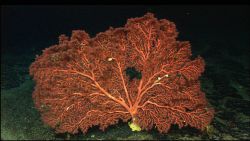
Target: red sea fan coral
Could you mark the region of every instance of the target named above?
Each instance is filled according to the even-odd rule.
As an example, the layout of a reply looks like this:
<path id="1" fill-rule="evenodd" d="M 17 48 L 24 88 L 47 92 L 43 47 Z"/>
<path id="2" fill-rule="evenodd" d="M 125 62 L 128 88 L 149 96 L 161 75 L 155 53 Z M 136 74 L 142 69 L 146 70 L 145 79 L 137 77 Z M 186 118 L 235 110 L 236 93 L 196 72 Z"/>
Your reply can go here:
<path id="1" fill-rule="evenodd" d="M 129 19 L 125 27 L 117 28 L 112 28 L 99 34 L 92 38 L 84 31 L 79 30 L 73 31 L 72 35 L 70 39 L 64 35 L 59 36 L 59 44 L 45 49 L 41 55 L 37 57 L 30 67 L 30 73 L 35 81 L 36 85 L 33 95 L 36 108 L 41 112 L 42 120 L 53 128 L 59 133 L 67 132 L 75 134 L 80 130 L 85 133 L 93 126 L 98 125 L 102 131 L 109 126 L 117 123 L 120 119 L 126 122 L 130 120 L 144 130 L 149 130 L 155 127 L 162 133 L 166 133 L 172 124 L 177 124 L 180 128 L 188 125 L 202 130 L 210 123 L 214 114 L 213 108 L 209 108 L 204 94 L 200 89 L 199 77 L 204 70 L 204 61 L 201 57 L 191 60 L 191 51 L 189 42 L 176 41 L 177 33 L 176 28 L 174 23 L 164 19 L 159 20 L 155 18 L 153 14 L 149 13 L 142 17 Z M 125 70 L 132 67 L 141 73 L 141 77 L 136 79 L 130 79 Z"/>

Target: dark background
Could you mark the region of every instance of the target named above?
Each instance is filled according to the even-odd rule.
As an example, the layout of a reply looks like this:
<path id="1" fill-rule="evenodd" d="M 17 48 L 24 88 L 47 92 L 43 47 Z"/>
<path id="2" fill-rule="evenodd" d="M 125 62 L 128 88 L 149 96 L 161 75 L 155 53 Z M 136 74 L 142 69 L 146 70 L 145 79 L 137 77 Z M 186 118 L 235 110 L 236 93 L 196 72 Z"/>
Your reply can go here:
<path id="1" fill-rule="evenodd" d="M 201 5 L 171 6 L 151 5 L 143 6 L 136 5 L 134 6 L 130 5 L 124 6 L 109 5 L 96 6 L 98 5 L 86 6 L 48 6 L 44 5 L 40 6 L 31 6 L 14 5 L 10 6 L 3 6 L 1 15 L 2 53 L 22 54 L 38 52 L 49 46 L 57 43 L 58 35 L 63 34 L 70 35 L 72 30 L 77 29 L 84 29 L 93 37 L 97 33 L 107 30 L 110 26 L 115 27 L 120 27 L 125 25 L 127 19 L 133 17 L 138 17 L 142 16 L 147 12 L 153 12 L 158 19 L 165 18 L 175 23 L 179 32 L 179 40 L 188 40 L 195 45 L 193 48 L 198 48 L 195 42 L 208 42 L 212 40 L 222 40 L 226 42 L 232 42 L 238 40 L 235 42 L 246 42 L 249 46 L 249 27 L 250 23 L 249 6 L 239 5 L 234 6 L 232 5 L 225 6 L 219 5 L 209 5 L 205 6 Z"/>

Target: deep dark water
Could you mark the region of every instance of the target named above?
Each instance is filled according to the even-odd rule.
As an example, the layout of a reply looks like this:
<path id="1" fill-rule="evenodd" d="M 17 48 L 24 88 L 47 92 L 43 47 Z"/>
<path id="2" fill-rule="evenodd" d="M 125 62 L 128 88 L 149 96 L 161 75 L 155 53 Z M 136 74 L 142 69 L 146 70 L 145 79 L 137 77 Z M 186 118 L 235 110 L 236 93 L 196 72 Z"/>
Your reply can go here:
<path id="1" fill-rule="evenodd" d="M 2 10 L 1 84 L 1 139 L 181 139 L 179 140 L 190 139 L 196 140 L 205 139 L 229 140 L 236 139 L 250 139 L 249 130 L 250 132 L 250 94 L 249 90 L 250 86 L 250 67 L 249 63 L 250 57 L 250 32 L 249 27 L 250 23 L 249 19 L 250 15 L 249 6 L 122 6 L 79 6 L 75 7 L 53 6 L 4 6 Z M 71 31 L 75 29 L 85 29 L 92 37 L 97 33 L 107 30 L 109 26 L 118 27 L 123 26 L 126 22 L 127 18 L 143 16 L 147 12 L 153 12 L 158 19 L 165 18 L 175 23 L 179 32 L 178 40 L 187 40 L 191 42 L 193 56 L 201 55 L 205 60 L 206 64 L 206 68 L 201 78 L 202 88 L 206 95 L 209 101 L 216 110 L 215 118 L 205 133 L 191 128 L 186 128 L 179 130 L 178 127 L 173 126 L 168 134 L 162 135 L 153 130 L 149 132 L 132 132 L 126 123 L 120 123 L 109 128 L 104 132 L 99 131 L 97 126 L 90 130 L 86 135 L 80 134 L 75 135 L 63 134 L 59 134 L 55 135 L 53 130 L 49 128 L 40 121 L 39 113 L 34 109 L 31 94 L 35 85 L 28 74 L 28 68 L 30 64 L 34 59 L 36 54 L 41 54 L 41 50 L 49 46 L 57 43 L 58 35 L 63 34 L 70 35 Z"/>

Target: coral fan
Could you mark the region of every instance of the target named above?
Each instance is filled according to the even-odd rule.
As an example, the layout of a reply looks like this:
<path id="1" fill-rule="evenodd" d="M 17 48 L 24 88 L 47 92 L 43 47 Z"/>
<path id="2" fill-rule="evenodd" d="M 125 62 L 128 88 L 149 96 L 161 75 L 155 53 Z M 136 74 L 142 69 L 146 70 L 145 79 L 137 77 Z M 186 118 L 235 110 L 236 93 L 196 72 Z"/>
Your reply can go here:
<path id="1" fill-rule="evenodd" d="M 213 109 L 209 107 L 204 94 L 200 89 L 199 77 L 204 70 L 204 61 L 200 56 L 192 61 L 191 56 L 190 42 L 184 41 L 176 41 L 177 33 L 174 23 L 165 19 L 157 20 L 152 13 L 147 13 L 145 16 L 137 18 L 130 18 L 124 27 L 118 28 L 112 28 L 99 34 L 92 38 L 84 31 L 78 30 L 73 31 L 70 38 L 64 35 L 59 36 L 59 44 L 45 49 L 41 55 L 37 57 L 30 67 L 30 73 L 35 81 L 36 85 L 33 96 L 36 108 L 41 112 L 42 120 L 53 128 L 59 133 L 67 132 L 75 134 L 80 130 L 86 133 L 90 127 L 98 125 L 102 131 L 109 126 L 115 124 L 120 120 L 126 122 L 130 120 L 144 130 L 149 130 L 155 127 L 162 133 L 167 133 L 172 124 L 176 124 L 181 128 L 188 125 L 202 130 L 210 123 L 214 113 Z M 137 71 L 134 75 L 141 75 L 131 78 L 125 70 L 129 68 L 132 71 Z"/>

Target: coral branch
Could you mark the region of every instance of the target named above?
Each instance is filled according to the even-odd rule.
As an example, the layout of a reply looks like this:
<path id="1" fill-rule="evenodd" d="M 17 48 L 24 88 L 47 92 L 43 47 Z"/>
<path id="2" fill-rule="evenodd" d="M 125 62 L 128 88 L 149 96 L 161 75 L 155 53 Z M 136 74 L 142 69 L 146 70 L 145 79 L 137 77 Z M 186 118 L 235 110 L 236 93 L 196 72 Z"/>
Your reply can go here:
<path id="1" fill-rule="evenodd" d="M 122 73 L 122 69 L 121 68 L 120 63 L 117 62 L 118 67 L 120 76 L 122 81 L 122 83 L 126 96 L 129 103 L 129 107 L 132 107 L 132 104 L 130 99 L 131 99 L 128 93 L 127 87 L 126 87 L 124 78 Z"/>

